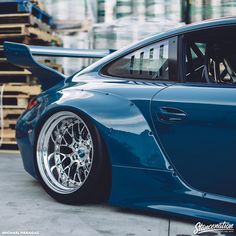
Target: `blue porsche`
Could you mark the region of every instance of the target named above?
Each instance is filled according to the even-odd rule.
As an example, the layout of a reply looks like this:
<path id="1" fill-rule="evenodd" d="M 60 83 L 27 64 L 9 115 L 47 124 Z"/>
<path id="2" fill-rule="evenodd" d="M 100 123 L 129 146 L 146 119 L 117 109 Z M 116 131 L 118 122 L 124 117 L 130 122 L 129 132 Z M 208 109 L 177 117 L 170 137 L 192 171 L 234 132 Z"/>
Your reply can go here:
<path id="1" fill-rule="evenodd" d="M 32 100 L 18 121 L 16 129 L 16 137 L 26 171 L 39 180 L 46 192 L 59 202 L 70 204 L 77 204 L 106 201 L 113 205 L 125 207 L 185 216 L 217 222 L 221 221 L 236 222 L 236 138 L 236 18 L 225 18 L 191 25 L 153 36 L 120 50 L 113 52 L 106 50 L 81 50 L 49 48 L 5 42 L 5 52 L 8 60 L 14 64 L 29 70 L 37 76 L 42 86 L 43 92 Z M 51 55 L 58 56 L 67 54 L 71 56 L 103 58 L 69 78 L 36 62 L 33 55 Z"/>

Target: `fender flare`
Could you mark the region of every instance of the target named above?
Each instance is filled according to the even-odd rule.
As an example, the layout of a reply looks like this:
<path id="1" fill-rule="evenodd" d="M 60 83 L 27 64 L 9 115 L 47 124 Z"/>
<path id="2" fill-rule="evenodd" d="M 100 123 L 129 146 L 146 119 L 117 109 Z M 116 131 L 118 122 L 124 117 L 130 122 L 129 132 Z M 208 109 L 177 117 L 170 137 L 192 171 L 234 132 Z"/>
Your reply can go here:
<path id="1" fill-rule="evenodd" d="M 47 106 L 47 110 L 43 112 L 42 116 L 40 117 L 41 123 L 51 114 L 63 109 L 82 113 L 89 118 L 99 131 L 105 143 L 112 165 L 136 167 L 139 168 L 152 168 L 156 169 L 167 170 L 169 164 L 165 158 L 158 144 L 148 123 L 141 112 L 133 102 L 119 96 L 113 94 L 96 91 L 79 89 L 70 87 L 56 92 L 56 94 L 50 96 L 52 99 Z"/>

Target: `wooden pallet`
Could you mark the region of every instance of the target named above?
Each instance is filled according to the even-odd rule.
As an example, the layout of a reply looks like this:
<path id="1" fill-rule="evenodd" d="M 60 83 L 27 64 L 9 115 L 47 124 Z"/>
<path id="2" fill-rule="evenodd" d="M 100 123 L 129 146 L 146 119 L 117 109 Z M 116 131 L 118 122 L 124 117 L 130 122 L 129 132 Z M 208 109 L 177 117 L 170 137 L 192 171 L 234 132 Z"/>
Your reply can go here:
<path id="1" fill-rule="evenodd" d="M 31 75 L 31 72 L 27 71 L 29 70 L 24 69 L 23 70 L 13 71 L 0 71 L 0 77 L 3 76 L 23 76 L 21 75 L 26 76 Z M 2 79 L 1 82 L 3 82 Z"/>
<path id="2" fill-rule="evenodd" d="M 28 103 L 30 99 L 30 96 L 28 95 L 23 94 L 20 94 L 16 95 L 3 95 L 3 108 L 7 107 L 11 107 L 15 108 L 13 107 L 22 108 L 26 108 Z"/>
<path id="3" fill-rule="evenodd" d="M 14 37 L 25 36 L 29 34 L 27 30 L 27 28 L 25 24 L 1 24 L 0 27 L 0 38 L 10 38 Z"/>
<path id="4" fill-rule="evenodd" d="M 10 116 L 4 117 L 4 120 L 3 125 L 4 129 L 11 129 L 15 130 L 16 124 L 18 119 L 22 113 L 21 113 L 17 115 L 16 114 L 12 114 L 15 116 Z"/>
<path id="5" fill-rule="evenodd" d="M 0 1 L 0 44 L 2 44 L 5 40 L 28 44 L 50 46 L 50 45 L 57 46 L 62 46 L 62 42 L 60 38 L 51 33 L 52 19 L 44 10 L 44 8 L 38 0 L 28 0 L 28 7 L 22 3 L 27 1 L 15 0 L 16 3 L 10 6 L 7 2 L 9 0 L 7 0 Z M 0 83 L 4 83 L 3 110 L 4 123 L 3 144 L 0 148 L 0 150 L 7 149 L 18 149 L 16 144 L 15 135 L 15 126 L 20 115 L 24 112 L 27 105 L 32 96 L 38 95 L 41 91 L 41 86 L 37 84 L 37 79 L 26 69 L 16 67 L 7 62 L 4 53 L 4 49 L 2 45 L 0 45 Z M 61 65 L 56 64 L 49 60 L 39 61 L 61 72 L 63 72 Z M 5 7 L 3 7 L 3 2 L 5 1 Z"/>
<path id="6" fill-rule="evenodd" d="M 9 153 L 7 152 L 13 153 L 11 152 L 16 153 L 18 153 L 18 147 L 16 141 L 11 141 L 3 140 L 2 146 L 0 147 L 0 151 L 4 153 L 6 152 Z"/>
<path id="7" fill-rule="evenodd" d="M 6 76 L 17 75 L 15 76 L 22 75 L 31 75 L 31 72 L 26 69 L 21 68 L 12 64 L 8 62 L 6 58 L 1 58 L 0 56 L 0 76 Z M 43 60 L 39 60 L 39 63 L 44 64 L 47 66 L 52 68 L 62 73 L 63 73 L 63 69 L 62 65 L 53 62 L 49 59 L 45 59 Z M 0 53 L 1 55 L 1 50 Z"/>
<path id="8" fill-rule="evenodd" d="M 27 42 L 27 44 L 31 44 L 30 41 L 37 40 L 42 42 L 46 42 L 52 44 L 60 46 L 62 45 L 62 40 L 57 36 L 52 34 L 33 27 L 29 27 L 25 24 L 1 24 L 0 27 L 0 38 L 2 42 L 7 39 L 8 41 L 12 38 L 22 38 L 22 41 Z"/>
<path id="9" fill-rule="evenodd" d="M 3 84 L 10 83 L 17 83 L 15 84 L 24 83 L 28 83 L 30 85 L 34 85 L 38 83 L 38 82 L 37 78 L 30 75 L 24 75 L 20 74 L 22 75 L 17 74 L 9 75 L 7 74 L 3 76 L 0 76 L 0 83 L 5 83 Z"/>
<path id="10" fill-rule="evenodd" d="M 60 46 L 62 45 L 62 41 L 58 36 L 45 32 L 44 32 L 41 30 L 33 27 L 29 27 L 28 29 L 29 33 L 30 36 L 35 37 L 36 37 L 36 40 L 41 40 L 45 42 L 51 43 L 55 45 Z"/>
<path id="11" fill-rule="evenodd" d="M 7 145 L 8 144 L 13 145 L 11 144 L 17 145 L 16 140 L 3 139 L 3 146 Z M 5 149 L 4 147 L 3 149 Z M 1 149 L 1 148 L 0 147 L 0 149 Z"/>
<path id="12" fill-rule="evenodd" d="M 15 141 L 15 130 L 11 129 L 3 129 L 3 140 Z"/>
<path id="13" fill-rule="evenodd" d="M 3 111 L 4 123 L 3 122 L 4 126 L 3 124 L 4 129 L 12 129 L 14 130 L 16 126 L 17 121 L 20 116 L 25 110 L 26 109 L 18 108 L 10 108 L 6 109 L 6 107 Z"/>
<path id="14" fill-rule="evenodd" d="M 16 124 L 17 120 L 18 119 L 5 119 L 4 122 L 4 126 L 2 127 L 7 128 L 15 129 Z"/>
<path id="15" fill-rule="evenodd" d="M 25 109 L 17 108 L 13 108 L 11 109 L 4 109 L 3 111 L 3 115 L 4 119 L 16 119 L 23 113 Z"/>
<path id="16" fill-rule="evenodd" d="M 11 95 L 26 94 L 24 95 L 33 96 L 38 95 L 41 91 L 41 86 L 39 85 L 31 85 L 23 83 L 7 83 L 9 84 L 4 84 L 4 94 Z"/>
<path id="17" fill-rule="evenodd" d="M 25 70 L 21 68 L 10 63 L 5 59 L 7 58 L 1 58 L 0 65 L 0 73 L 3 71 L 7 71 L 11 72 L 18 71 L 23 71 Z"/>
<path id="18" fill-rule="evenodd" d="M 49 25 L 52 25 L 53 23 L 52 17 L 50 16 L 38 6 L 37 5 L 32 3 L 29 1 L 16 0 L 14 1 L 6 1 L 2 0 L 0 3 L 0 14 L 8 14 L 25 13 L 29 13 L 33 15 L 37 18 Z"/>
<path id="19" fill-rule="evenodd" d="M 17 14 L 0 14 L 0 22 L 4 22 L 5 25 L 12 24 L 23 24 L 29 26 L 36 27 L 42 30 L 47 32 L 51 32 L 51 27 L 34 16 L 28 13 L 19 13 Z"/>
<path id="20" fill-rule="evenodd" d="M 1 58 L 0 56 L 0 63 L 8 62 L 7 61 L 7 59 L 5 58 Z"/>
<path id="21" fill-rule="evenodd" d="M 14 129 L 6 128 L 7 129 L 3 129 L 3 135 L 2 146 L 1 144 L 0 150 L 16 150 L 18 149 L 17 144 L 15 138 L 15 131 Z"/>

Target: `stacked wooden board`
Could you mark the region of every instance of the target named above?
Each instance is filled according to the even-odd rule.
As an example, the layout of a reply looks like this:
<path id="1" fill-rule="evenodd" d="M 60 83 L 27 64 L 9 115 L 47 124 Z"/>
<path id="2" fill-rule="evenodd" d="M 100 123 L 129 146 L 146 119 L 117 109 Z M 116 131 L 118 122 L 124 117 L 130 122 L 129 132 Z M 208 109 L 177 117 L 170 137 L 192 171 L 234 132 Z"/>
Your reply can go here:
<path id="1" fill-rule="evenodd" d="M 15 130 L 16 122 L 18 118 L 26 108 L 29 101 L 33 97 L 39 94 L 41 90 L 40 86 L 37 82 L 37 80 L 28 70 L 17 67 L 7 62 L 2 45 L 4 41 L 10 41 L 34 45 L 42 45 L 47 46 L 51 45 L 56 46 L 61 46 L 62 42 L 60 38 L 53 33 L 52 26 L 53 24 L 52 19 L 44 10 L 38 0 L 7 0 L 0 2 L 0 89 L 3 85 L 3 121 L 3 134 L 1 138 L 3 141 L 0 149 L 17 149 L 15 137 Z M 55 69 L 62 71 L 61 65 L 56 64 L 49 60 L 42 61 Z"/>

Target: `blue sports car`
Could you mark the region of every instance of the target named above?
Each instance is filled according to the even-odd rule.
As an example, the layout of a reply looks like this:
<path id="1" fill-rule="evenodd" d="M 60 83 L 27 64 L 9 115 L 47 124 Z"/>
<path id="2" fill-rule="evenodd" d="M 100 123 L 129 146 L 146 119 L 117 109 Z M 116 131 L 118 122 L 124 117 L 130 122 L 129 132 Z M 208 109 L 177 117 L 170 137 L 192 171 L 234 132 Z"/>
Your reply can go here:
<path id="1" fill-rule="evenodd" d="M 236 137 L 236 18 L 226 18 L 185 26 L 181 28 L 151 37 L 115 52 L 107 50 L 77 50 L 48 48 L 5 42 L 5 52 L 8 60 L 14 64 L 28 69 L 38 77 L 44 91 L 29 103 L 27 110 L 21 115 L 16 128 L 16 137 L 26 171 L 39 180 L 45 190 L 57 201 L 69 204 L 80 204 L 90 202 L 99 202 L 108 200 L 110 204 L 125 207 L 181 215 L 218 222 L 225 221 L 236 223 Z M 33 59 L 33 55 L 52 55 L 56 56 L 65 55 L 81 57 L 103 58 L 71 77 L 67 77 L 38 63 Z"/>

